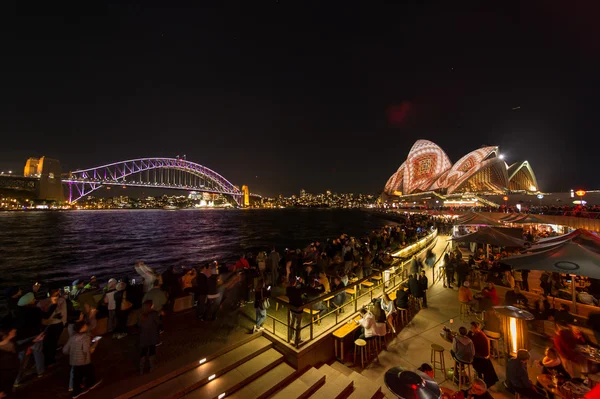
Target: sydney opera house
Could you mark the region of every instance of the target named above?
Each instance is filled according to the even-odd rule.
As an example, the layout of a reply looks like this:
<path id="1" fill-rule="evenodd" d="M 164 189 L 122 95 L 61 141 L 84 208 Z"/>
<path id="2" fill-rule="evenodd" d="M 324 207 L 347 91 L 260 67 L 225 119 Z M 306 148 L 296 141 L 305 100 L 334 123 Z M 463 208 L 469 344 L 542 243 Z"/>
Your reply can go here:
<path id="1" fill-rule="evenodd" d="M 402 196 L 420 193 L 431 192 L 447 195 L 464 193 L 483 194 L 498 194 L 510 191 L 533 192 L 537 191 L 538 187 L 534 172 L 527 161 L 518 162 L 508 165 L 499 154 L 497 146 L 484 146 L 465 155 L 453 164 L 442 148 L 429 140 L 418 140 L 413 145 L 406 160 L 388 180 L 384 189 L 384 196 Z"/>

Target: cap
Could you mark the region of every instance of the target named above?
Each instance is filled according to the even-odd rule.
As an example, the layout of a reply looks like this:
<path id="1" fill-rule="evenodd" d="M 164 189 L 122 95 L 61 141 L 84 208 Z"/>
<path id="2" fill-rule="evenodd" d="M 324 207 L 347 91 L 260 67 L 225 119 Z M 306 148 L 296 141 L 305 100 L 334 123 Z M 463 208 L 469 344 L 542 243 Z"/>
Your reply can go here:
<path id="1" fill-rule="evenodd" d="M 72 286 L 76 286 L 76 285 L 80 284 L 80 280 L 78 279 L 72 282 Z"/>
<path id="2" fill-rule="evenodd" d="M 467 287 L 471 286 L 470 285 L 469 281 L 465 281 L 463 284 L 463 286 Z"/>
<path id="3" fill-rule="evenodd" d="M 528 351 L 525 349 L 519 349 L 517 352 L 517 359 L 522 361 L 524 360 L 528 360 L 530 359 L 530 355 Z"/>
<path id="4" fill-rule="evenodd" d="M 25 306 L 29 304 L 35 300 L 35 297 L 33 293 L 31 292 L 29 292 L 21 297 L 18 302 L 18 306 Z"/>

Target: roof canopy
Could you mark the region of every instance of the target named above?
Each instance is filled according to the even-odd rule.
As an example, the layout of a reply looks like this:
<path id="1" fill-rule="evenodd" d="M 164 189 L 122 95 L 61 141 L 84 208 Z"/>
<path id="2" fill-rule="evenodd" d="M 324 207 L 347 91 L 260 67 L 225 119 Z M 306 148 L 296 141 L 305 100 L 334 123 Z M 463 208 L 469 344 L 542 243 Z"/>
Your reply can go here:
<path id="1" fill-rule="evenodd" d="M 503 224 L 496 220 L 481 213 L 474 212 L 470 212 L 455 221 L 454 224 L 459 225 L 476 225 L 497 226 L 502 226 Z"/>
<path id="2" fill-rule="evenodd" d="M 512 223 L 519 224 L 549 224 L 549 222 L 542 218 L 536 215 L 528 214 L 527 215 L 523 215 L 519 218 L 512 219 L 506 222 Z"/>

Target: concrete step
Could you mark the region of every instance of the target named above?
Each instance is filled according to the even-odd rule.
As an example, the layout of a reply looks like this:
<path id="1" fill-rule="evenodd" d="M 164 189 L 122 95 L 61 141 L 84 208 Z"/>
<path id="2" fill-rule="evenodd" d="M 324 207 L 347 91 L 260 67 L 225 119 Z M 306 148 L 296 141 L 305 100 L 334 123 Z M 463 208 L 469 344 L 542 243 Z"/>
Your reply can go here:
<path id="1" fill-rule="evenodd" d="M 353 381 L 354 385 L 354 391 L 346 398 L 351 399 L 374 399 L 378 397 L 381 393 L 381 387 L 376 385 L 365 377 L 353 371 L 349 378 Z"/>
<path id="2" fill-rule="evenodd" d="M 270 397 L 272 399 L 303 399 L 307 398 L 324 384 L 326 375 L 313 367 L 308 370 L 281 390 Z"/>
<path id="3" fill-rule="evenodd" d="M 261 399 L 266 398 L 274 392 L 291 382 L 295 375 L 295 371 L 292 367 L 285 363 L 280 363 L 272 369 L 267 372 L 235 392 L 231 395 L 225 396 L 229 399 L 249 399 L 247 398 Z"/>
<path id="4" fill-rule="evenodd" d="M 205 384 L 191 392 L 185 395 L 184 399 L 213 399 L 222 398 L 251 382 L 258 377 L 269 371 L 274 367 L 283 362 L 284 359 L 281 353 L 272 348 L 264 352 L 222 375 Z"/>
<path id="5" fill-rule="evenodd" d="M 349 368 L 343 364 L 337 361 L 334 361 L 330 366 L 330 367 L 344 375 L 349 376 L 352 374 L 353 370 Z"/>
<path id="6" fill-rule="evenodd" d="M 326 364 L 319 368 L 326 376 L 325 384 L 317 390 L 314 394 L 309 397 L 312 399 L 339 399 L 346 398 L 353 390 L 353 381 L 348 377 L 335 370 Z"/>
<path id="7" fill-rule="evenodd" d="M 209 382 L 209 376 L 215 378 L 237 367 L 248 360 L 268 350 L 272 347 L 272 342 L 261 336 L 248 342 L 190 370 L 184 372 L 166 381 L 143 392 L 135 397 L 137 399 L 174 399 L 183 397 L 185 394 Z"/>

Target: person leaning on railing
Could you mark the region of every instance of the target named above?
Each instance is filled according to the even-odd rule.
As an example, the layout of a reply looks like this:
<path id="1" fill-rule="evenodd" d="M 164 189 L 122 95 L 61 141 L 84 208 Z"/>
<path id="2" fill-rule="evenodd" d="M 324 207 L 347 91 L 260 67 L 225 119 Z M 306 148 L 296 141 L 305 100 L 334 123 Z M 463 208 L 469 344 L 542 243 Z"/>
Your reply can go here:
<path id="1" fill-rule="evenodd" d="M 302 341 L 301 336 L 301 325 L 303 312 L 302 307 L 304 303 L 303 296 L 304 290 L 300 287 L 301 277 L 291 277 L 288 287 L 286 289 L 286 294 L 289 298 L 290 312 L 290 324 L 289 324 L 291 340 L 298 346 Z"/>

